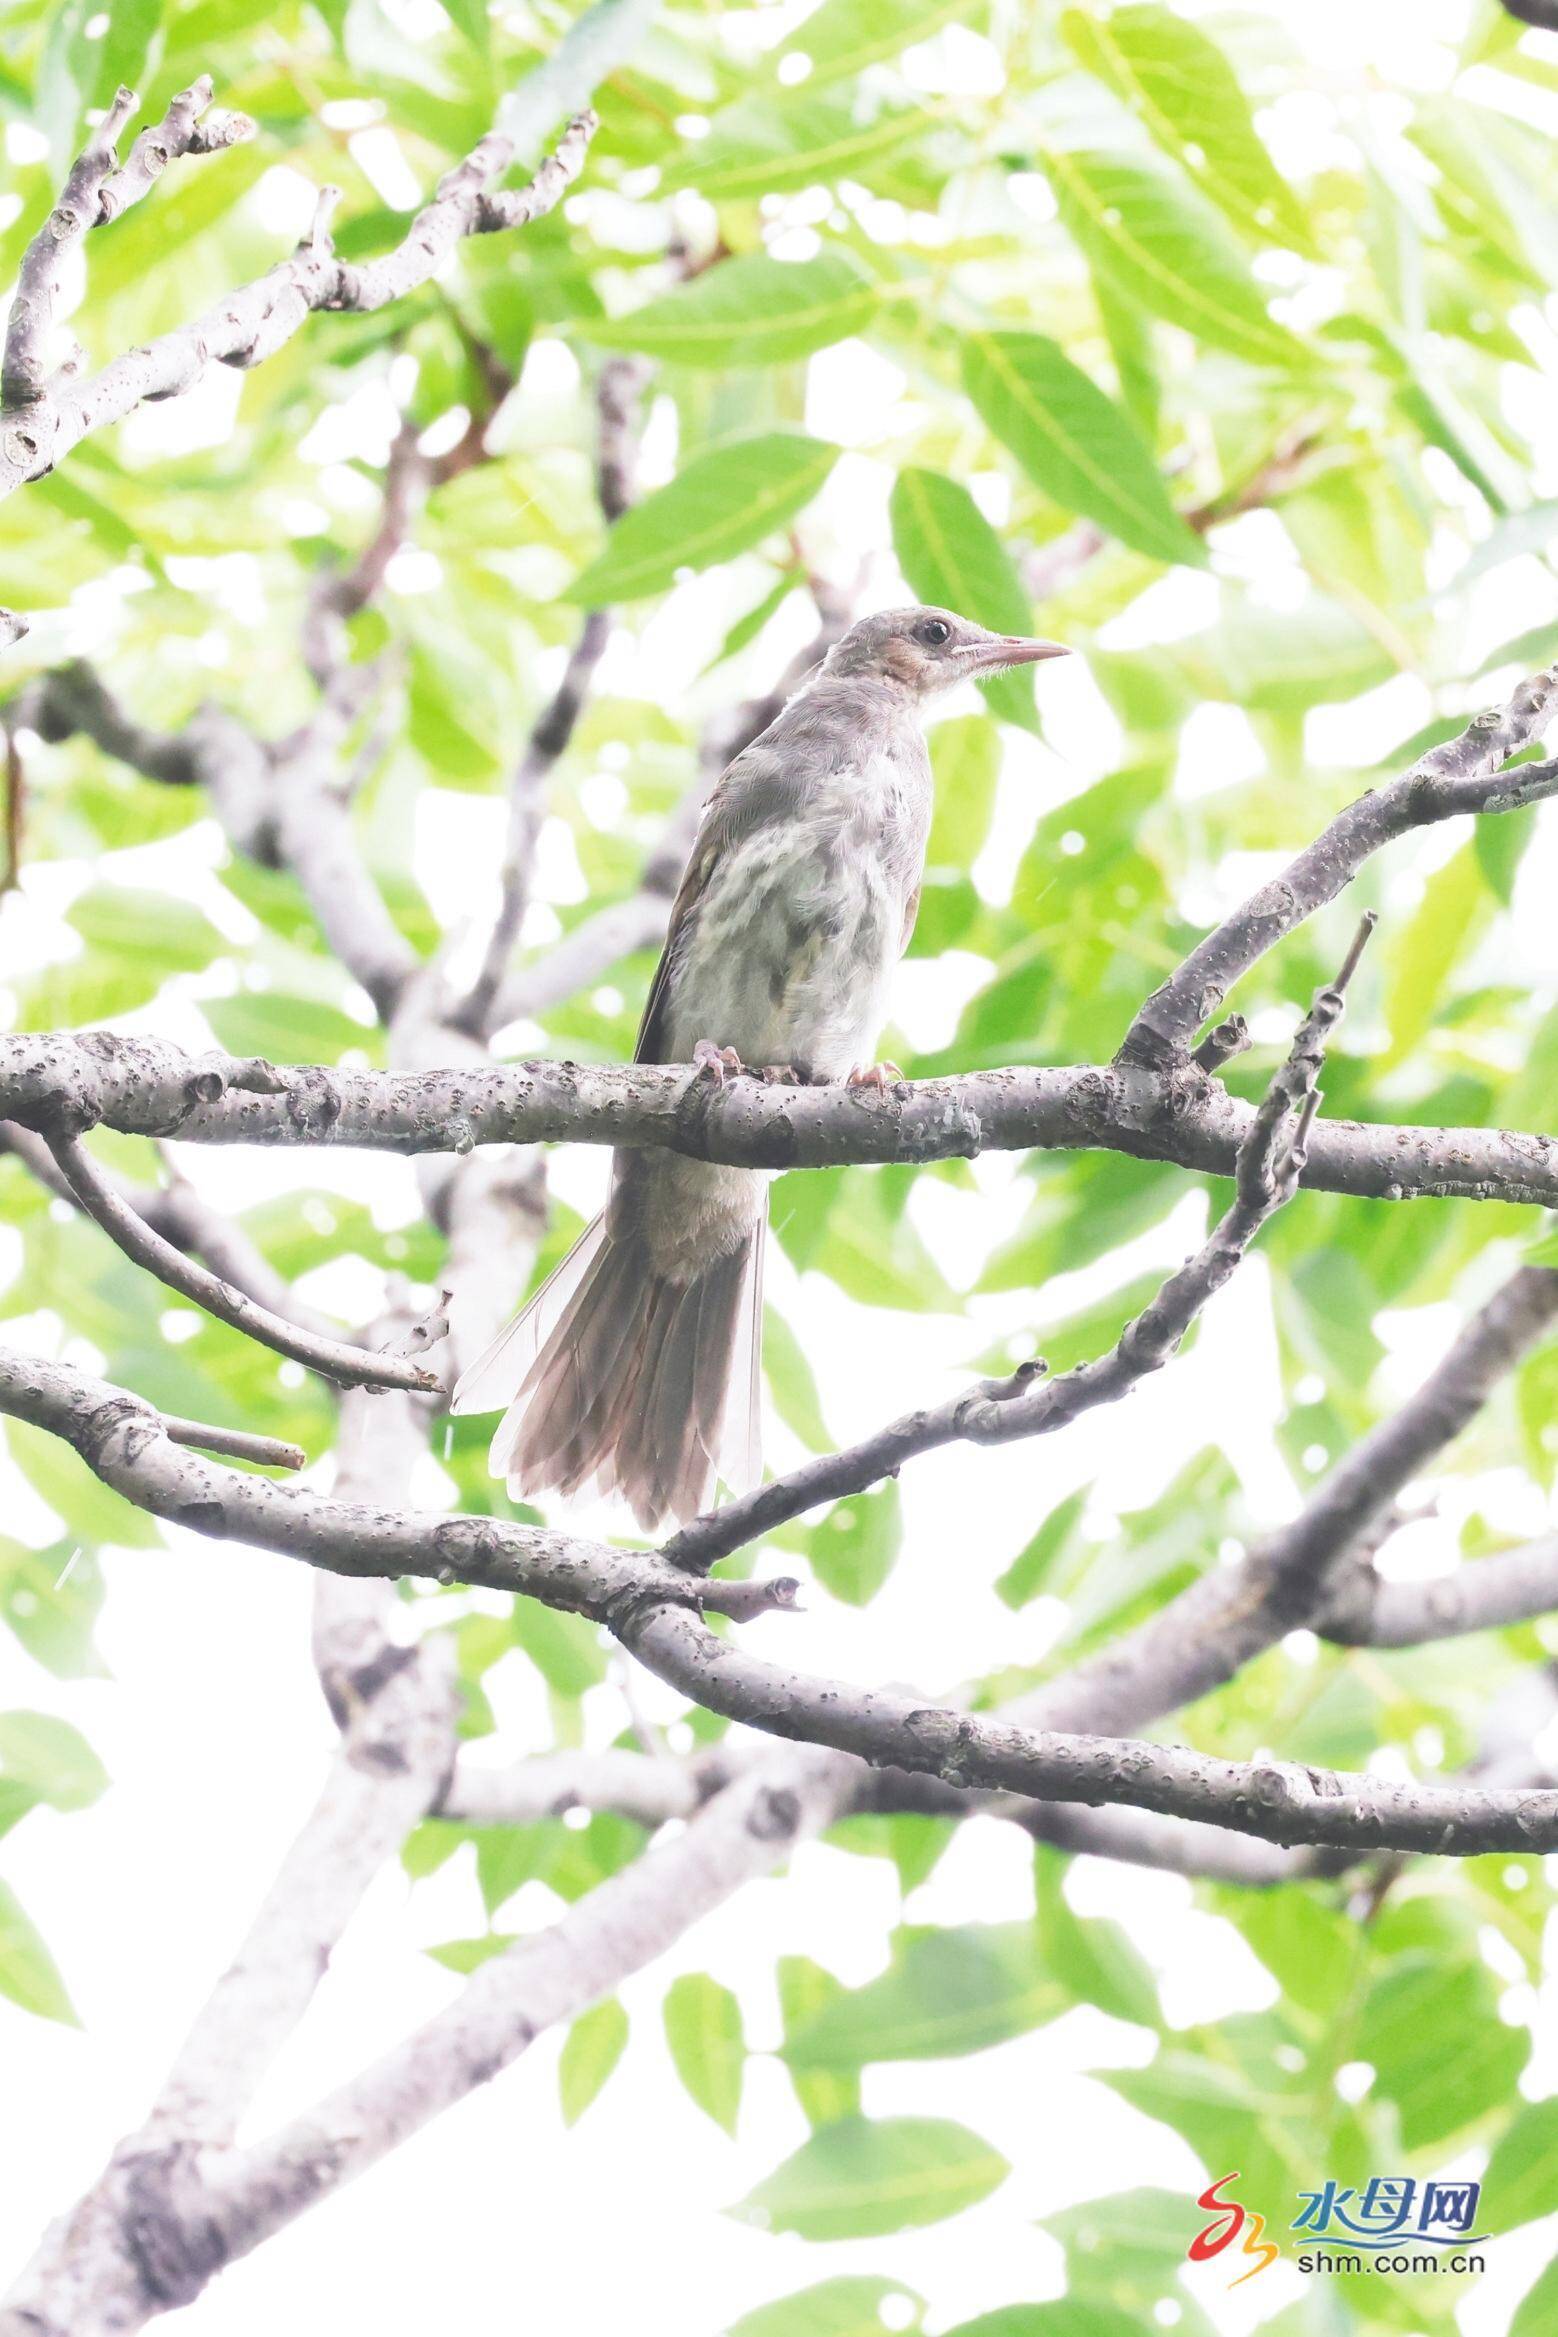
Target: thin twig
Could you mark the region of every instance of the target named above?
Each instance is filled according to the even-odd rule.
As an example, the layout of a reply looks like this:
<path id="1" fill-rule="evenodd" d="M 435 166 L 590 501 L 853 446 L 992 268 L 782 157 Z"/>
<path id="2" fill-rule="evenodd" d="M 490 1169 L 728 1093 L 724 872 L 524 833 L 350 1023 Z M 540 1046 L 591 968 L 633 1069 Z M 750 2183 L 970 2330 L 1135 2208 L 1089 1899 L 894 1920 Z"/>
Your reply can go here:
<path id="1" fill-rule="evenodd" d="M 55 1160 L 84 1210 L 129 1257 L 173 1290 L 259 1342 L 343 1385 L 439 1392 L 439 1377 L 407 1359 L 381 1355 L 309 1332 L 275 1314 L 186 1255 L 147 1225 L 101 1172 L 78 1137 L 54 1135 L 48 1139 Z"/>

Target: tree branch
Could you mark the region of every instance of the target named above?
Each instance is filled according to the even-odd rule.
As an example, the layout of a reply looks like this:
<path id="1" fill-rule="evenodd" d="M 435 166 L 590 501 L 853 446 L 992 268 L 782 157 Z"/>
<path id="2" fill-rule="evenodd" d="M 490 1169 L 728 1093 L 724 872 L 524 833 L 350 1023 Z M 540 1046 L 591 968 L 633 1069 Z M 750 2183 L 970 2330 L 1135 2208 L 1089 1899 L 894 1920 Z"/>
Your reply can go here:
<path id="1" fill-rule="evenodd" d="M 586 613 L 557 689 L 532 728 L 530 739 L 510 778 L 506 834 L 500 874 L 500 904 L 476 977 L 456 1016 L 460 1026 L 479 1036 L 491 1027 L 491 1010 L 519 937 L 529 899 L 533 861 L 547 779 L 570 742 L 611 629 L 607 612 L 591 609 Z M 637 454 L 636 429 L 639 395 L 648 370 L 641 360 L 618 356 L 603 363 L 597 381 L 597 491 L 601 512 L 609 526 L 620 518 L 634 498 Z"/>
<path id="2" fill-rule="evenodd" d="M 1085 1411 L 1120 1399 L 1176 1352 L 1191 1324 L 1233 1274 L 1264 1223 L 1297 1192 L 1319 1099 L 1318 1083 L 1327 1039 L 1342 1015 L 1346 988 L 1375 921 L 1366 917 L 1334 983 L 1321 988 L 1253 1119 L 1236 1164 L 1236 1198 L 1200 1250 L 1162 1286 L 1150 1304 L 1127 1325 L 1111 1353 L 1036 1385 L 1036 1362 L 936 1407 L 908 1413 L 850 1448 L 820 1457 L 689 1523 L 664 1546 L 667 1558 L 700 1571 L 810 1507 L 858 1491 L 899 1470 L 907 1459 L 954 1441 L 997 1443 L 1057 1431 Z"/>
<path id="3" fill-rule="evenodd" d="M 791 1606 L 799 1586 L 793 1577 L 702 1583 L 652 1552 L 636 1553 L 529 1526 L 459 1514 L 439 1516 L 334 1500 L 302 1485 L 283 1485 L 226 1470 L 174 1447 L 156 1410 L 138 1397 L 58 1362 L 0 1352 L 0 1408 L 62 1437 L 100 1479 L 132 1503 L 213 1538 L 242 1540 L 340 1575 L 363 1578 L 406 1576 L 524 1593 L 615 1628 L 621 1613 L 646 1601 L 684 1601 L 739 1620 Z"/>
<path id="4" fill-rule="evenodd" d="M 1558 1608 L 1558 1536 L 1550 1536 L 1461 1565 L 1451 1573 L 1420 1581 L 1386 1581 L 1379 1576 L 1372 1563 L 1345 1568 L 1315 1626 L 1320 1635 L 1340 1645 L 1403 1648 L 1523 1622 Z"/>
<path id="5" fill-rule="evenodd" d="M 1558 762 L 1531 764 L 1506 772 L 1508 760 L 1543 734 L 1558 697 L 1558 666 L 1523 681 L 1504 708 L 1478 714 L 1463 733 L 1424 754 L 1409 770 L 1352 803 L 1274 879 L 1207 936 L 1135 1016 L 1116 1058 L 1117 1069 L 1160 1073 L 1183 1065 L 1195 1034 L 1221 1007 L 1232 985 L 1284 936 L 1338 894 L 1380 847 L 1406 833 L 1462 814 L 1507 812 L 1558 793 Z"/>
<path id="6" fill-rule="evenodd" d="M 1200 1073 L 1188 1073 L 1150 1128 L 1119 1074 L 1101 1066 L 1024 1067 L 908 1083 L 899 1095 L 835 1086 L 788 1090 L 743 1077 L 716 1091 L 689 1066 L 589 1066 L 550 1059 L 411 1074 L 271 1065 L 213 1054 L 192 1056 L 162 1040 L 93 1031 L 0 1036 L 0 1115 L 34 1128 L 97 1126 L 196 1142 L 344 1146 L 401 1153 L 463 1152 L 473 1145 L 554 1142 L 661 1148 L 728 1165 L 777 1169 L 971 1158 L 983 1151 L 1104 1149 L 1229 1177 L 1254 1113 Z M 1326 1120 L 1312 1130 L 1302 1187 L 1381 1199 L 1453 1196 L 1558 1205 L 1558 1137 L 1478 1128 L 1431 1128 Z"/>
<path id="7" fill-rule="evenodd" d="M 56 382 L 19 407 L 0 413 L 0 497 L 45 474 L 88 434 L 122 418 L 143 401 L 178 395 L 192 387 L 213 360 L 245 369 L 276 353 L 315 309 L 371 313 L 427 282 L 465 236 L 509 230 L 553 210 L 579 171 L 597 120 L 586 110 L 570 123 L 556 150 L 521 190 L 499 191 L 495 183 L 509 167 L 514 150 L 507 139 L 492 132 L 442 180 L 395 250 L 357 267 L 335 255 L 327 224 L 332 190 L 325 190 L 314 231 L 294 254 L 199 318 L 120 356 L 86 381 Z"/>
<path id="8" fill-rule="evenodd" d="M 1205 1574 L 1152 1618 L 1093 1659 L 1021 1698 L 1015 1712 L 1031 1725 L 1116 1733 L 1145 1726 L 1223 1685 L 1264 1649 L 1325 1611 L 1339 1567 L 1396 1501 L 1403 1488 L 1463 1430 L 1504 1376 L 1558 1323 L 1558 1269 L 1519 1268 L 1475 1315 L 1412 1398 L 1347 1452 L 1310 1496 L 1298 1516 L 1237 1563 Z"/>
<path id="9" fill-rule="evenodd" d="M 0 371 L 0 423 L 44 399 L 48 388 L 48 343 L 66 260 L 90 230 L 116 217 L 147 193 L 172 159 L 188 154 L 210 154 L 252 136 L 256 125 L 245 115 L 230 113 L 200 119 L 212 101 L 213 83 L 206 75 L 173 98 L 161 122 L 139 134 L 123 167 L 117 164 L 118 137 L 140 101 L 123 85 L 68 175 L 60 200 L 23 254 L 7 330 L 3 367 Z"/>
<path id="10" fill-rule="evenodd" d="M 1140 1740 L 1029 1731 L 1008 1723 L 918 1702 L 912 1696 L 789 1671 L 715 1635 L 686 1610 L 652 1609 L 627 1618 L 621 1636 L 653 1672 L 703 1707 L 777 1735 L 825 1745 L 962 1786 L 986 1787 L 1052 1802 L 1114 1803 L 1219 1826 L 1281 1844 L 1327 1845 L 1354 1851 L 1393 1849 L 1469 1857 L 1493 1850 L 1541 1851 L 1558 1847 L 1558 1792 L 1411 1786 L 1273 1762 L 1235 1763 Z"/>
<path id="11" fill-rule="evenodd" d="M 436 1374 L 406 1358 L 380 1354 L 311 1332 L 258 1304 L 246 1291 L 221 1279 L 147 1225 L 95 1163 L 79 1139 L 70 1135 L 48 1138 L 56 1164 L 83 1209 L 132 1261 L 208 1312 L 266 1346 L 344 1385 L 439 1392 L 442 1383 Z"/>

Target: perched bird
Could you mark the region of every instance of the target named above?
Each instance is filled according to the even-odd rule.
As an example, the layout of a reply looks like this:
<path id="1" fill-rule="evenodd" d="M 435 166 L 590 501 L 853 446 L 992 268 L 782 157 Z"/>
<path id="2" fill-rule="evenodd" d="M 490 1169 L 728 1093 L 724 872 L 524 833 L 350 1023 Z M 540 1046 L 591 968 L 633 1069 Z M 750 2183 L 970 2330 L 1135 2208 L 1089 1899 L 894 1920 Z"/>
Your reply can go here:
<path id="1" fill-rule="evenodd" d="M 918 718 L 927 699 L 963 679 L 1065 654 L 1050 642 L 994 634 L 943 609 L 910 606 L 857 622 L 765 732 L 735 759 L 711 792 L 674 907 L 636 1045 L 639 1063 L 695 1063 L 717 1084 L 752 1067 L 766 1079 L 883 1084 L 888 1073 L 869 1062 L 884 1020 L 892 971 L 914 928 L 932 805 L 932 773 Z M 457 1384 L 455 1412 L 508 1408 L 491 1444 L 491 1466 L 513 1493 L 620 1491 L 647 1531 L 669 1514 L 682 1522 L 710 1506 L 717 1478 L 740 1490 L 759 1478 L 759 1371 L 767 1175 L 664 1152 L 615 1153 L 607 1205 L 539 1293 Z"/>

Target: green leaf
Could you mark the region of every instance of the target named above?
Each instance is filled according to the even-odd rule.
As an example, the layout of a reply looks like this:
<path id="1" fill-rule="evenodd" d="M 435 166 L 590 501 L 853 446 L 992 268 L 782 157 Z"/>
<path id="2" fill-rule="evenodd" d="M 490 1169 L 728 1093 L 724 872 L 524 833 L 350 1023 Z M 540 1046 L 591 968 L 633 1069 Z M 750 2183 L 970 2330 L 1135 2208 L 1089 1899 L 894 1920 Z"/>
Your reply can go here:
<path id="1" fill-rule="evenodd" d="M 63 1719 L 34 1711 L 17 1710 L 0 1713 L 0 1773 L 35 1799 L 64 1812 L 89 1806 L 107 1789 L 108 1777 L 100 1761 L 79 1731 Z"/>
<path id="2" fill-rule="evenodd" d="M 756 545 L 789 522 L 817 493 L 837 462 L 838 448 L 800 434 L 778 432 L 734 441 L 694 457 L 676 477 L 626 512 L 612 529 L 603 553 L 570 584 L 566 597 L 587 607 L 642 598 L 667 590 L 685 570 L 703 570 Z"/>
<path id="3" fill-rule="evenodd" d="M 1541 2101 L 1521 2104 L 1492 2150 L 1484 2179 L 1483 2195 L 1487 2211 L 1501 2231 L 1558 2210 L 1558 2095 Z"/>
<path id="4" fill-rule="evenodd" d="M 29 2012 L 75 2026 L 78 2019 L 53 1960 L 39 1933 L 7 1884 L 0 1880 L 0 1992 Z"/>
<path id="5" fill-rule="evenodd" d="M 983 13 L 982 0 L 824 0 L 824 5 L 806 18 L 779 49 L 775 62 L 794 52 L 806 56 L 811 64 L 808 88 L 852 74 L 928 39 L 949 23 Z"/>
<path id="6" fill-rule="evenodd" d="M 1088 517 L 1128 545 L 1154 559 L 1204 566 L 1206 548 L 1173 508 L 1151 452 L 1126 417 L 1066 355 L 1055 341 L 1037 333 L 981 332 L 968 335 L 963 344 L 963 387 L 993 433 L 1013 452 L 1036 484 L 1067 510 Z"/>
<path id="7" fill-rule="evenodd" d="M 1258 240 L 1286 242 L 1307 253 L 1314 249 L 1307 217 L 1260 140 L 1248 102 L 1226 57 L 1198 26 L 1159 4 L 1116 7 L 1104 18 L 1069 9 L 1061 18 L 1061 32 L 1081 61 L 1128 105 L 1154 138 L 1241 228 Z"/>
<path id="8" fill-rule="evenodd" d="M 1009 553 L 966 489 L 956 481 L 933 471 L 913 468 L 900 471 L 889 504 L 894 552 L 917 600 L 950 609 L 997 632 L 1027 634 L 1031 625 L 1031 603 Z M 980 685 L 993 710 L 1025 728 L 1037 731 L 1032 670 L 997 675 Z"/>
<path id="9" fill-rule="evenodd" d="M 556 1694 L 576 1700 L 605 1678 L 608 1666 L 607 1651 L 601 1646 L 597 1628 L 584 1617 L 553 1608 L 524 1596 L 515 1599 L 510 1627 L 514 1641 L 526 1652 Z"/>
<path id="10" fill-rule="evenodd" d="M 1067 1903 L 1062 1884 L 1069 1861 L 1044 1844 L 1035 1853 L 1039 1953 L 1045 1969 L 1077 1997 L 1120 2019 L 1155 2028 L 1161 2017 L 1157 1987 L 1150 1970 L 1118 1924 L 1104 1919 L 1078 1917 Z"/>
<path id="11" fill-rule="evenodd" d="M 1508 2337 L 1548 2337 L 1558 2322 L 1558 2258 L 1554 2258 L 1539 2276 L 1535 2284 L 1519 2302 L 1509 2328 Z"/>
<path id="12" fill-rule="evenodd" d="M 1053 151 L 1042 157 L 1066 228 L 1096 271 L 1111 274 L 1121 289 L 1148 310 L 1206 343 L 1260 366 L 1307 372 L 1316 362 L 1305 345 L 1272 319 L 1244 258 L 1214 210 L 1188 188 L 1157 169 L 1111 152 Z"/>
<path id="13" fill-rule="evenodd" d="M 890 1482 L 876 1491 L 850 1496 L 838 1502 L 810 1533 L 808 1544 L 809 1561 L 821 1584 L 834 1596 L 855 1607 L 867 1605 L 890 1575 L 903 1538 L 898 1484 Z"/>
<path id="14" fill-rule="evenodd" d="M 639 351 L 685 365 L 723 369 L 768 365 L 805 356 L 861 330 L 876 311 L 879 294 L 852 259 L 840 252 L 825 252 L 812 259 L 787 263 L 758 253 L 723 261 L 670 293 L 621 318 L 580 320 L 577 330 L 597 343 Z"/>
<path id="15" fill-rule="evenodd" d="M 871 161 L 924 133 L 924 115 L 915 109 L 879 112 L 870 122 L 860 123 L 851 101 L 801 94 L 779 102 L 767 97 L 745 99 L 713 116 L 707 137 L 688 149 L 666 174 L 665 190 L 693 189 L 712 202 L 759 197 L 775 191 L 860 175 Z"/>
<path id="16" fill-rule="evenodd" d="M 732 2136 L 736 2132 L 745 2070 L 746 2048 L 739 2002 L 732 1992 L 706 1974 L 679 1976 L 667 1993 L 664 2005 L 665 2033 L 676 2069 L 693 2101 Z"/>
<path id="17" fill-rule="evenodd" d="M 786 2039 L 783 2058 L 795 2069 L 852 2070 L 870 2062 L 951 2057 L 981 2050 L 1045 2023 L 1067 2007 L 1069 1996 L 1045 1967 L 1039 1930 L 1031 1923 L 903 1928 L 895 1936 L 891 1964 L 877 1979 L 838 1995 Z"/>
<path id="18" fill-rule="evenodd" d="M 1404 930 L 1395 936 L 1384 1012 L 1391 1035 L 1390 1048 L 1377 1062 L 1382 1072 L 1411 1055 L 1432 1025 L 1454 971 L 1495 906 L 1474 847 L 1468 843 L 1429 878 L 1420 904 Z"/>
<path id="19" fill-rule="evenodd" d="M 106 1677 L 106 1668 L 93 1643 L 92 1631 L 103 1599 L 102 1573 L 96 1557 L 65 1538 L 37 1551 L 0 1536 L 0 1614 L 28 1653 L 58 1678 Z"/>
<path id="20" fill-rule="evenodd" d="M 478 53 L 484 56 L 490 52 L 490 22 L 485 0 L 439 0 L 441 4 L 455 26 Z"/>
<path id="21" fill-rule="evenodd" d="M 1058 1566 L 1071 1555 L 1076 1530 L 1086 1509 L 1087 1493 L 1085 1486 L 1066 1498 L 1048 1515 L 1016 1558 L 995 1583 L 996 1592 L 1011 1609 L 1018 1610 L 1044 1591 Z"/>
<path id="22" fill-rule="evenodd" d="M 1497 1985 L 1481 1960 L 1450 1961 L 1439 1951 L 1399 1954 L 1368 1991 L 1359 2032 L 1367 2037 L 1367 2057 L 1376 2070 L 1375 2093 L 1397 2106 L 1404 2146 L 1412 2152 L 1453 2135 L 1490 2110 L 1508 2101 L 1530 2051 L 1529 2032 L 1504 2025 L 1497 2015 Z"/>
<path id="23" fill-rule="evenodd" d="M 1009 2173 L 1008 2162 L 964 2126 L 946 2120 L 906 2117 L 874 2120 L 854 2116 L 818 2131 L 730 2213 L 761 2228 L 819 2240 L 878 2236 L 941 2221 L 987 2197 Z"/>
<path id="24" fill-rule="evenodd" d="M 843 1983 L 813 1959 L 803 1956 L 784 1956 L 777 1959 L 776 1978 L 786 2044 L 817 2018 L 824 2008 L 846 1995 Z M 801 2109 L 813 2127 L 823 2126 L 859 2112 L 860 2082 L 858 2068 L 820 2069 L 798 2065 L 786 2055 L 791 2081 Z"/>
<path id="25" fill-rule="evenodd" d="M 814 1372 L 802 1344 L 785 1318 L 770 1304 L 765 1307 L 761 1357 L 774 1405 L 784 1423 L 814 1451 L 830 1450 L 834 1442 L 827 1427 Z"/>
<path id="26" fill-rule="evenodd" d="M 1142 2322 L 1107 2304 L 1071 2297 L 1044 2304 L 1021 2304 L 1000 2308 L 959 2325 L 946 2333 L 946 2337 L 1141 2337 Z"/>
<path id="27" fill-rule="evenodd" d="M 165 972 L 202 970 L 229 946 L 205 914 L 186 900 L 161 892 L 133 890 L 119 885 L 98 884 L 79 896 L 68 912 L 68 921 L 93 949 L 134 956 L 143 953 Z"/>
<path id="28" fill-rule="evenodd" d="M 977 716 L 961 716 L 936 724 L 929 741 L 935 788 L 935 802 L 926 855 L 927 877 L 932 880 L 942 874 L 956 878 L 966 875 L 986 841 L 994 808 L 1001 755 L 999 740 L 989 723 Z"/>
<path id="29" fill-rule="evenodd" d="M 563 2120 L 569 2126 L 575 2124 L 599 2093 L 612 2072 L 626 2044 L 629 2031 L 628 2017 L 616 1998 L 608 1998 L 574 2020 L 562 2047 L 559 2063 L 559 2091 Z"/>
<path id="30" fill-rule="evenodd" d="M 12 1419 L 5 1423 L 4 1435 L 11 1454 L 37 1493 L 53 1509 L 69 1532 L 85 1541 L 135 1548 L 160 1547 L 161 1536 L 157 1523 L 97 1479 L 69 1446 L 31 1425 Z"/>
<path id="31" fill-rule="evenodd" d="M 731 2323 L 725 2337 L 880 2337 L 886 2328 L 913 2332 L 920 2327 L 925 2311 L 925 2300 L 896 2280 L 874 2280 L 868 2272 L 846 2273 L 839 2280 L 819 2280 L 814 2287 L 798 2289 L 794 2296 L 782 2296 Z M 884 2306 L 895 2307 L 891 2321 L 886 2320 Z M 911 2307 L 911 2319 L 902 2318 L 904 2305 Z"/>

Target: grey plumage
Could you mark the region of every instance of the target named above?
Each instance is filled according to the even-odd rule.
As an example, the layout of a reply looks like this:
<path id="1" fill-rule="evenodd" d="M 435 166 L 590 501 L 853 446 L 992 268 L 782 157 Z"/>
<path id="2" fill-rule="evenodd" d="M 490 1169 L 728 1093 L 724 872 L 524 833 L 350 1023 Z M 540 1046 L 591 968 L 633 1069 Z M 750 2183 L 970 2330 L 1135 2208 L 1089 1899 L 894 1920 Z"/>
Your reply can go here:
<path id="1" fill-rule="evenodd" d="M 870 1055 L 885 1017 L 890 974 L 913 929 L 931 810 L 931 773 L 918 718 L 923 699 L 965 676 L 1060 653 L 1055 645 L 994 635 L 941 609 L 910 608 L 862 620 L 762 736 L 734 760 L 711 794 L 672 914 L 635 1050 L 638 1062 L 683 1062 L 725 1048 L 755 1069 L 783 1066 L 818 1079 L 848 1076 Z M 719 1480 L 743 1490 L 760 1476 L 760 1346 L 767 1176 L 667 1154 L 616 1154 L 607 1206 L 544 1288 L 456 1387 L 456 1412 L 508 1407 L 491 1446 L 491 1465 L 514 1492 L 621 1493 L 645 1529 L 707 1509 Z"/>

